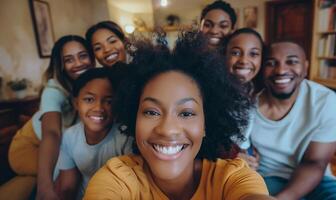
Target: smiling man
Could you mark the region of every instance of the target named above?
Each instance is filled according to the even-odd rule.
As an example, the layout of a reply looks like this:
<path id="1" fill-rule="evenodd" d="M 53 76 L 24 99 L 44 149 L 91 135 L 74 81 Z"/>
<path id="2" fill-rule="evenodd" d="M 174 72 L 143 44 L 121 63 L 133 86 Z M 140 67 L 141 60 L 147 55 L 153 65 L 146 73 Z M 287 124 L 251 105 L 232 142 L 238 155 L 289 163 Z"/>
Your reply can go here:
<path id="1" fill-rule="evenodd" d="M 308 64 L 304 51 L 299 45 L 291 42 L 279 42 L 271 44 L 262 71 L 264 80 L 265 88 L 259 97 L 257 110 L 251 137 L 252 144 L 256 147 L 260 155 L 259 171 L 264 178 L 269 190 L 270 194 L 276 196 L 279 200 L 284 199 L 288 200 L 305 198 L 306 199 L 336 199 L 336 181 L 331 178 L 326 171 L 327 164 L 335 151 L 336 143 L 336 96 L 334 92 L 316 83 L 305 79 L 307 74 Z"/>

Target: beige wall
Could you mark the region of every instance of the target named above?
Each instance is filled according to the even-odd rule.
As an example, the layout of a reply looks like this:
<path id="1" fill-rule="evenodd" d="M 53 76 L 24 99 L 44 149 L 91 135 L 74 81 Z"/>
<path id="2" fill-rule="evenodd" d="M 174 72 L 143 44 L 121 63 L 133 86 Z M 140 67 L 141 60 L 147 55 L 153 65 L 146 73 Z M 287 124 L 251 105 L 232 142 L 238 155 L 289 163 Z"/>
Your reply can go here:
<path id="1" fill-rule="evenodd" d="M 32 81 L 32 87 L 29 91 L 30 94 L 36 92 L 40 86 L 42 75 L 48 65 L 49 59 L 43 59 L 39 58 L 31 17 L 28 0 L 1 0 L 0 13 L 0 76 L 3 77 L 3 87 L 5 95 L 8 94 L 8 89 L 4 83 L 12 79 L 21 78 L 26 78 Z M 98 21 L 107 20 L 109 16 L 106 1 L 102 0 L 97 1 L 93 0 L 47 0 L 51 9 L 52 21 L 54 30 L 55 40 L 66 34 L 78 34 L 83 36 L 87 28 Z"/>

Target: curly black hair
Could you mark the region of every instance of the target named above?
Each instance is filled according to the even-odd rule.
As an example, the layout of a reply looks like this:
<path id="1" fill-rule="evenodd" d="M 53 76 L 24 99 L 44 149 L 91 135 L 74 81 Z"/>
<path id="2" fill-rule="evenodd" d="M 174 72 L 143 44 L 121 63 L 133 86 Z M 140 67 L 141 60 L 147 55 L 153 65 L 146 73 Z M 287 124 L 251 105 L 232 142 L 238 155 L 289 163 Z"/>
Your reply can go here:
<path id="1" fill-rule="evenodd" d="M 229 16 L 231 20 L 232 24 L 231 28 L 234 28 L 237 20 L 237 16 L 234 10 L 229 3 L 224 2 L 226 1 L 217 0 L 210 4 L 209 4 L 202 10 L 201 15 L 201 19 L 202 21 L 207 14 L 207 13 L 213 10 L 218 9 L 223 11 L 227 13 Z"/>
<path id="2" fill-rule="evenodd" d="M 160 74 L 171 71 L 178 71 L 188 76 L 196 82 L 202 95 L 204 112 L 206 137 L 204 137 L 201 148 L 197 156 L 199 158 L 205 158 L 214 160 L 219 156 L 218 150 L 222 145 L 228 152 L 235 142 L 234 138 L 244 139 L 241 133 L 248 122 L 248 113 L 252 103 L 249 97 L 240 86 L 239 82 L 227 72 L 223 55 L 208 49 L 206 40 L 202 34 L 194 31 L 180 33 L 172 52 L 170 52 L 166 44 L 159 39 L 154 45 L 151 39 L 147 40 L 141 40 L 134 43 L 133 59 L 131 63 L 132 72 L 124 84 L 121 85 L 115 107 L 117 115 L 117 122 L 124 124 L 120 128 L 121 132 L 134 137 L 136 120 L 140 97 L 144 88 L 148 82 Z M 138 149 L 134 145 L 134 153 L 139 153 Z"/>

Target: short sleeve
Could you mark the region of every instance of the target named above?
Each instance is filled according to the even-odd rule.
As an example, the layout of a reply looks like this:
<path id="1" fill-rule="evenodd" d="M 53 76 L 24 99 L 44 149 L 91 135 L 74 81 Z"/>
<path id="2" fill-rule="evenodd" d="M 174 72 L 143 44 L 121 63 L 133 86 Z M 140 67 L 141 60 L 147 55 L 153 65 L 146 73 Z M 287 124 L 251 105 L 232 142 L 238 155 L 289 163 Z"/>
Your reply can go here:
<path id="1" fill-rule="evenodd" d="M 65 102 L 66 101 L 66 97 L 65 96 L 61 90 L 57 89 L 57 87 L 54 87 L 46 86 L 42 93 L 40 107 L 41 113 L 41 117 L 44 113 L 51 112 L 62 112 L 62 106 Z"/>
<path id="2" fill-rule="evenodd" d="M 241 199 L 249 195 L 256 194 L 264 195 L 268 195 L 268 193 L 267 188 L 263 179 L 257 172 L 249 168 L 245 162 L 239 159 L 238 163 L 239 162 L 244 162 L 243 166 L 239 170 L 232 168 L 232 170 L 235 170 L 228 178 L 224 189 L 225 199 Z"/>
<path id="3" fill-rule="evenodd" d="M 335 93 L 330 91 L 330 93 L 324 98 L 325 100 L 321 109 L 322 110 L 318 110 L 320 116 L 319 125 L 318 129 L 316 131 L 313 136 L 312 141 L 319 142 L 331 142 L 336 141 L 336 95 Z"/>

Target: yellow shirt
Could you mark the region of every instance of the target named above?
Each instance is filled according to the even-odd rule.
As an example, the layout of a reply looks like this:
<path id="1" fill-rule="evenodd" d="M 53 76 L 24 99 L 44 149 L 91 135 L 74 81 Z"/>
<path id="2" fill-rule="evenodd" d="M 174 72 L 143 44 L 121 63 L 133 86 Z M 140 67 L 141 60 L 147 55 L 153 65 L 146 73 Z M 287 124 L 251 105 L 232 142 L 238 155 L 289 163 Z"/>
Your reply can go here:
<path id="1" fill-rule="evenodd" d="M 143 167 L 144 161 L 141 156 L 129 155 L 127 156 L 116 157 L 109 160 L 106 165 L 95 174 L 90 181 L 84 196 L 85 200 L 119 199 L 136 200 L 168 200 L 167 196 L 156 186 L 149 173 Z M 254 171 L 250 169 L 244 161 L 240 159 L 228 160 L 219 159 L 215 162 L 203 159 L 202 164 L 202 169 L 200 181 L 197 189 L 191 200 L 220 200 L 224 199 L 231 200 L 239 199 L 250 194 L 268 194 L 265 184 L 261 176 Z"/>

